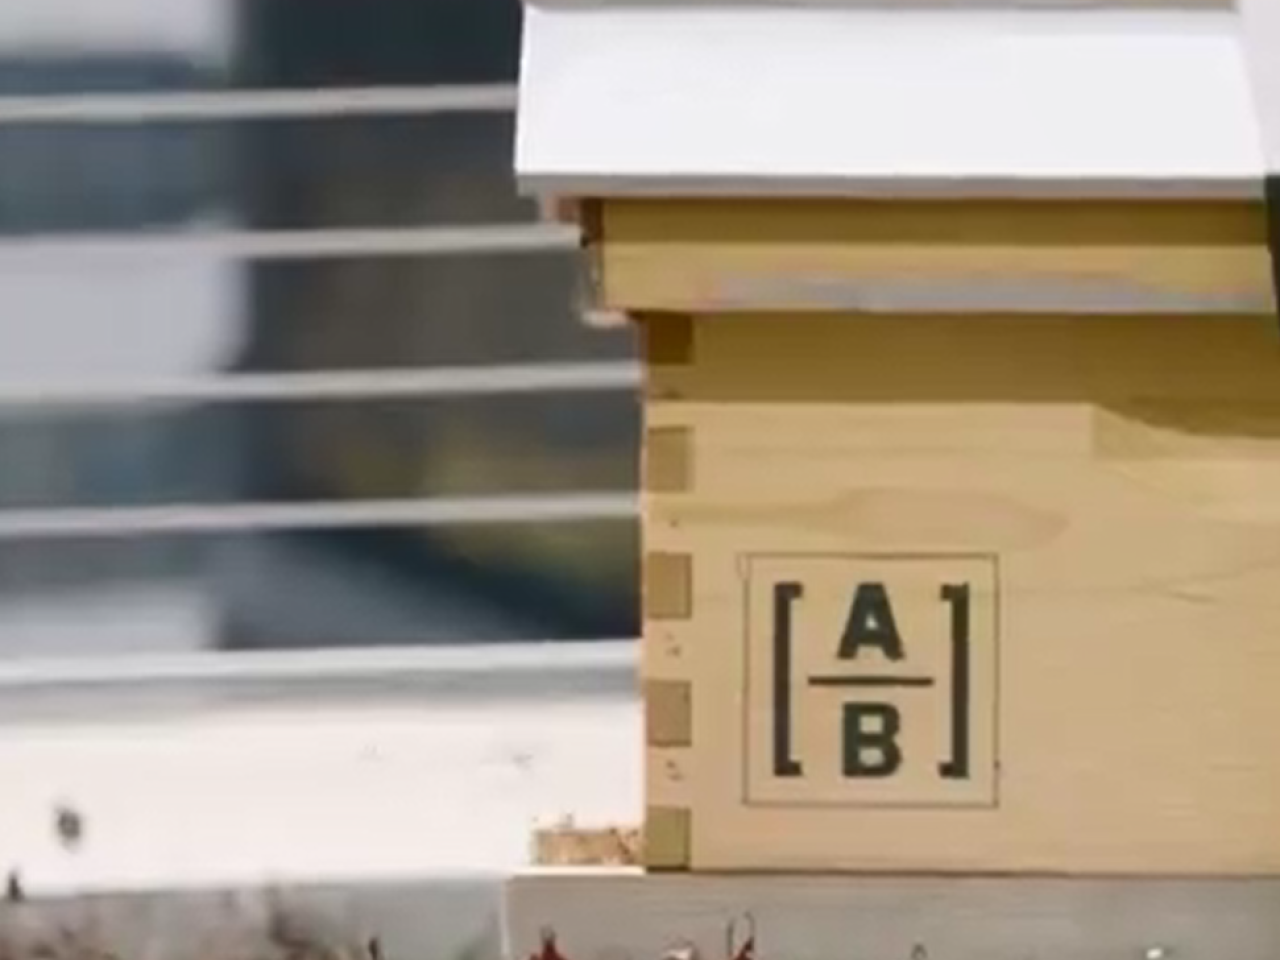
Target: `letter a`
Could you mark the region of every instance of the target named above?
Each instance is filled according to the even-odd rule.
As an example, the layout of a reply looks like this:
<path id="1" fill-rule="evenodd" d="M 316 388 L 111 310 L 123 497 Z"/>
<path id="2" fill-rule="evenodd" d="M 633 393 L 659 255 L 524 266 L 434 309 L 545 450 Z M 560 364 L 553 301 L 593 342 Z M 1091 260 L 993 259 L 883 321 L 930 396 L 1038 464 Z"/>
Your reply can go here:
<path id="1" fill-rule="evenodd" d="M 839 648 L 838 657 L 843 660 L 857 659 L 861 646 L 877 646 L 887 659 L 894 661 L 902 660 L 904 656 L 903 644 L 897 628 L 887 591 L 882 583 L 863 583 L 858 586 L 851 607 Z"/>

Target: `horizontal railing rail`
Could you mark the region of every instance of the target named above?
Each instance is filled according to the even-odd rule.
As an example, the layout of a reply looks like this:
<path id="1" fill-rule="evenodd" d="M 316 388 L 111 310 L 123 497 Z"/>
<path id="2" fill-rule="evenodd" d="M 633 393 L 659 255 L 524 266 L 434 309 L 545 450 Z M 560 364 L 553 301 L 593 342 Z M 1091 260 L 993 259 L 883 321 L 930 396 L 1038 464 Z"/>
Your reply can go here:
<path id="1" fill-rule="evenodd" d="M 0 96 L 0 125 L 29 124 L 120 124 L 242 120 L 307 119 L 490 112 L 509 113 L 516 107 L 517 89 L 513 84 L 385 87 L 334 87 L 293 90 L 244 90 L 148 93 Z"/>
<path id="2" fill-rule="evenodd" d="M 448 367 L 173 374 L 168 376 L 24 380 L 19 376 L 0 381 L 0 418 L 27 416 L 34 412 L 197 404 L 343 402 L 451 399 L 637 390 L 643 376 L 639 365 L 629 361 L 552 361 Z M 565 490 L 540 494 L 267 502 L 189 503 L 139 506 L 68 506 L 0 509 L 0 543 L 115 539 L 366 528 L 634 522 L 640 501 L 635 491 Z M 169 232 L 44 234 L 0 237 L 0 266 L 9 271 L 38 270 L 65 262 L 145 263 L 196 257 L 257 261 L 307 261 L 377 258 L 442 258 L 576 253 L 582 238 L 573 225 L 532 220 L 525 222 L 270 230 L 241 229 L 219 223 Z M 307 89 L 219 89 L 173 92 L 88 93 L 0 96 L 0 127 L 79 125 L 135 125 L 429 116 L 468 113 L 511 114 L 519 99 L 514 84 L 334 87 Z M 488 644 L 462 655 L 471 667 L 445 666 L 438 650 L 294 652 L 241 658 L 225 652 L 181 654 L 169 660 L 120 656 L 0 663 L 0 690 L 34 687 L 194 682 L 353 679 L 475 671 L 503 673 L 513 656 L 532 672 L 549 669 L 548 644 L 533 642 L 513 654 Z"/>
<path id="3" fill-rule="evenodd" d="M 370 401 L 400 399 L 433 399 L 555 393 L 609 392 L 637 389 L 641 381 L 641 366 L 627 361 L 601 361 L 370 370 L 348 370 L 234 374 L 92 382 L 0 382 L 0 419 L 7 411 L 27 413 L 32 408 L 114 407 L 178 403 L 190 404 L 291 403 L 326 401 Z"/>
<path id="4" fill-rule="evenodd" d="M 433 682 L 451 687 L 478 688 L 504 677 L 516 682 L 522 678 L 531 692 L 553 672 L 577 676 L 584 692 L 607 689 L 618 678 L 631 687 L 639 661 L 639 646 L 633 638 L 607 638 L 569 642 L 537 638 L 517 643 L 455 644 L 408 648 L 369 648 L 324 650 L 192 652 L 174 655 L 122 654 L 106 657 L 0 661 L 0 692 L 46 688 L 109 688 L 123 686 L 215 685 L 222 688 L 261 683 L 305 685 L 335 681 L 394 681 L 400 685 Z"/>
<path id="5" fill-rule="evenodd" d="M 255 260 L 314 260 L 389 257 L 434 257 L 569 252 L 579 248 L 580 231 L 567 224 L 531 222 L 508 224 L 360 229 L 336 228 L 283 231 L 247 230 L 218 230 L 139 234 L 14 237 L 0 239 L 0 264 L 11 267 L 29 261 L 73 256 L 79 259 L 159 259 L 197 255 Z"/>
<path id="6" fill-rule="evenodd" d="M 0 509 L 0 542 L 20 540 L 89 539 L 279 531 L 362 529 L 393 527 L 558 523 L 633 520 L 638 514 L 638 495 L 628 493 L 600 492 L 567 492 L 558 494 L 304 502 L 300 503 L 268 503 L 190 504 L 157 506 L 27 509 Z"/>

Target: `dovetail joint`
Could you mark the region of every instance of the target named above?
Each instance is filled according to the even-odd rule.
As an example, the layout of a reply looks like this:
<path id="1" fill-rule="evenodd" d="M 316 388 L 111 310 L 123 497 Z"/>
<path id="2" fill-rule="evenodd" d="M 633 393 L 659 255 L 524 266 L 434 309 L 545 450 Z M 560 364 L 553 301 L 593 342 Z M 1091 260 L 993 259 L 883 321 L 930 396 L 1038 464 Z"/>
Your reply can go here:
<path id="1" fill-rule="evenodd" d="M 644 705 L 647 744 L 652 747 L 686 747 L 692 744 L 692 684 L 686 681 L 655 680 L 646 682 L 644 690 Z"/>
<path id="2" fill-rule="evenodd" d="M 656 620 L 686 620 L 692 616 L 693 592 L 692 556 L 687 554 L 648 553 L 643 560 L 642 584 L 643 613 L 646 618 Z"/>
<path id="3" fill-rule="evenodd" d="M 691 865 L 691 811 L 685 808 L 649 806 L 646 811 L 643 846 L 643 860 L 646 868 L 655 871 L 687 871 Z"/>
<path id="4" fill-rule="evenodd" d="M 642 455 L 643 470 L 642 487 L 644 491 L 652 493 L 688 493 L 693 487 L 693 449 L 691 428 L 674 426 L 649 428 L 645 433 Z"/>
<path id="5" fill-rule="evenodd" d="M 650 366 L 688 366 L 694 362 L 695 350 L 695 330 L 693 318 L 686 314 L 676 313 L 641 312 L 632 314 L 632 319 L 637 323 L 640 334 L 644 362 Z"/>

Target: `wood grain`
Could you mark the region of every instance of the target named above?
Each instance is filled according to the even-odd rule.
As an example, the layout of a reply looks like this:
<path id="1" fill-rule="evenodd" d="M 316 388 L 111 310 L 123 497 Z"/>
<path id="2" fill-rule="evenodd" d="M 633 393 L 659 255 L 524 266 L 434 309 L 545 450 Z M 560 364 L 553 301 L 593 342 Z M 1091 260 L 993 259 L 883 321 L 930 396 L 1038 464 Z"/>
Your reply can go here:
<path id="1" fill-rule="evenodd" d="M 603 266 L 602 302 L 616 309 L 672 311 L 780 310 L 890 312 L 1062 312 L 1093 315 L 1121 312 L 1158 313 L 1271 313 L 1275 310 L 1262 204 L 1245 201 L 1043 202 L 956 201 L 654 200 L 610 199 L 601 205 L 608 242 L 600 249 Z"/>
<path id="2" fill-rule="evenodd" d="M 651 421 L 689 424 L 699 473 L 691 491 L 645 498 L 644 537 L 651 550 L 691 557 L 688 617 L 664 638 L 679 650 L 680 671 L 652 650 L 660 635 L 646 628 L 646 661 L 693 680 L 689 783 L 692 869 L 1203 875 L 1280 873 L 1280 749 L 1280 601 L 1280 346 L 1272 321 L 1246 317 L 1119 317 L 1095 323 L 1060 317 L 899 318 L 709 315 L 695 320 L 696 360 L 676 377 L 679 395 L 648 401 Z M 839 585 L 879 578 L 901 596 L 901 576 L 937 578 L 930 567 L 897 568 L 879 558 L 992 557 L 998 565 L 999 655 L 991 687 L 973 687 L 975 708 L 997 710 L 998 806 L 939 807 L 926 786 L 850 794 L 837 780 L 833 718 L 802 721 L 795 736 L 803 753 L 826 765 L 809 798 L 822 806 L 748 804 L 743 793 L 749 737 L 768 736 L 747 671 L 747 650 L 761 650 L 747 634 L 751 601 L 743 574 L 746 555 L 775 557 L 766 586 L 792 576 L 808 590 L 796 643 L 824 645 L 839 638 Z M 940 647 L 913 661 L 910 645 L 943 643 L 943 613 L 923 582 L 898 611 L 909 648 L 900 666 L 935 669 Z M 919 690 L 883 694 L 913 724 L 938 715 L 903 705 Z M 774 798 L 805 799 L 805 789 L 755 784 Z M 941 745 L 912 735 L 903 741 L 912 752 Z M 973 620 L 974 643 L 997 627 Z M 851 566 L 805 566 L 814 558 L 834 558 Z M 797 664 L 819 656 L 805 646 Z"/>

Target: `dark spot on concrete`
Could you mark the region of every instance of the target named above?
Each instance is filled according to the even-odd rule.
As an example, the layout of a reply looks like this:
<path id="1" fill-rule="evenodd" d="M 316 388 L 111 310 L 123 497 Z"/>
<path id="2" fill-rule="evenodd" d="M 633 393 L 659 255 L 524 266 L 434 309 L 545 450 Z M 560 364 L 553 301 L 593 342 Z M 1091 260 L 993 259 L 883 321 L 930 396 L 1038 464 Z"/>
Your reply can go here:
<path id="1" fill-rule="evenodd" d="M 82 843 L 84 835 L 84 823 L 83 816 L 75 809 L 64 805 L 56 807 L 55 814 L 55 830 L 59 840 L 63 846 L 72 849 L 76 848 Z"/>

